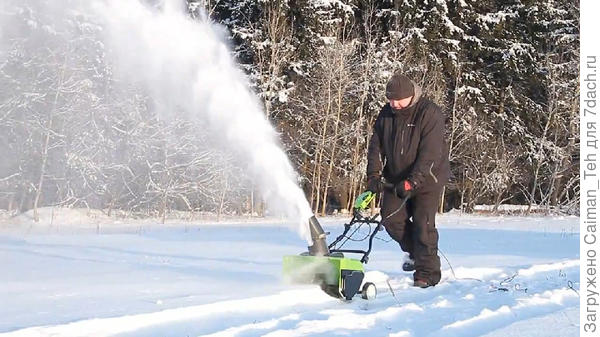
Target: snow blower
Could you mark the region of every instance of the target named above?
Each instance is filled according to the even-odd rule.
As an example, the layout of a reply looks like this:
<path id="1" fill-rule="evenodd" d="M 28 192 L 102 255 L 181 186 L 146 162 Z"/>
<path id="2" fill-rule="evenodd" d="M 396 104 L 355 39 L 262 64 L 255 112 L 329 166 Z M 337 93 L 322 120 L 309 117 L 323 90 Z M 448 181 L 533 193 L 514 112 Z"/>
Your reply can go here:
<path id="1" fill-rule="evenodd" d="M 374 299 L 378 293 L 373 283 L 367 282 L 361 287 L 364 276 L 364 265 L 368 262 L 374 239 L 377 233 L 383 229 L 382 223 L 378 220 L 379 214 L 370 217 L 361 215 L 361 210 L 365 209 L 376 195 L 370 192 L 365 192 L 358 197 L 354 205 L 353 216 L 349 223 L 344 224 L 344 231 L 328 246 L 326 242 L 326 234 L 316 218 L 312 216 L 309 220 L 310 231 L 313 244 L 308 247 L 308 251 L 299 255 L 283 256 L 283 274 L 286 281 L 291 283 L 318 284 L 324 292 L 333 297 L 348 301 L 352 299 L 356 294 L 360 294 L 363 299 Z M 369 233 L 363 240 L 368 237 L 368 250 L 346 249 L 341 249 L 348 240 L 357 241 L 351 238 L 363 225 L 368 225 Z M 346 257 L 343 254 L 362 254 L 360 260 Z M 348 234 L 353 227 L 355 228 L 349 236 Z"/>

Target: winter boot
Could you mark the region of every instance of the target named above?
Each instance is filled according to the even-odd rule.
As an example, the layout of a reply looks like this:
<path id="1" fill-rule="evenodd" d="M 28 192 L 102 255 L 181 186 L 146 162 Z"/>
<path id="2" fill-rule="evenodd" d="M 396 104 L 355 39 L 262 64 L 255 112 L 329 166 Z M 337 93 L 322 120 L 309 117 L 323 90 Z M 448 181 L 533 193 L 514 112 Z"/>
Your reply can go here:
<path id="1" fill-rule="evenodd" d="M 410 272 L 415 270 L 415 263 L 413 259 L 408 259 L 403 263 L 402 268 L 402 270 L 406 272 Z"/>
<path id="2" fill-rule="evenodd" d="M 423 288 L 427 288 L 433 286 L 431 285 L 430 285 L 428 281 L 423 280 L 419 279 L 415 279 L 414 282 L 414 286 L 416 287 Z"/>

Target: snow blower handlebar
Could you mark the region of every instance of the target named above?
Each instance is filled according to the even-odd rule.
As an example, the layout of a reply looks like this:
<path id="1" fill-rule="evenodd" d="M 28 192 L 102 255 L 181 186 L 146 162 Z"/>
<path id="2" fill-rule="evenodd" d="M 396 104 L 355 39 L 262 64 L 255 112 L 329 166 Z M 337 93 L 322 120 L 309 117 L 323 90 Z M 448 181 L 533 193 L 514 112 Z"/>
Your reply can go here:
<path id="1" fill-rule="evenodd" d="M 373 241 L 377 233 L 383 229 L 383 221 L 400 211 L 406 205 L 407 198 L 403 199 L 399 208 L 393 212 L 387 215 L 385 219 L 378 220 L 379 214 L 374 215 L 370 217 L 361 215 L 360 208 L 355 207 L 353 211 L 353 216 L 350 222 L 344 225 L 345 227 L 344 231 L 328 246 L 326 242 L 326 233 L 314 215 L 309 220 L 309 224 L 310 232 L 313 244 L 308 247 L 309 255 L 314 256 L 328 256 L 332 253 L 354 253 L 363 255 L 360 261 L 367 264 L 372 247 Z M 356 224 L 360 227 L 363 223 L 368 225 L 375 224 L 375 230 L 372 230 L 368 237 L 369 241 L 367 250 L 345 249 L 335 248 L 336 245 L 346 238 L 342 245 L 351 237 L 354 232 L 348 236 L 347 235 L 351 228 Z M 394 185 L 390 183 L 384 183 L 383 188 L 394 190 Z"/>
<path id="2" fill-rule="evenodd" d="M 330 253 L 352 253 L 363 254 L 361 261 L 363 263 L 367 263 L 372 249 L 373 241 L 377 233 L 383 229 L 383 222 L 387 219 L 400 211 L 405 205 L 408 199 L 404 197 L 398 209 L 386 216 L 386 218 L 381 220 L 376 220 L 379 214 L 369 217 L 363 216 L 360 211 L 363 208 L 355 207 L 353 211 L 353 216 L 350 222 L 344 225 L 345 227 L 344 231 L 329 245 L 328 249 Z M 351 228 L 357 224 L 367 224 L 369 225 L 376 224 L 375 230 L 372 230 L 368 237 L 369 241 L 367 250 L 343 249 L 339 249 L 333 248 L 341 241 L 345 238 L 349 239 L 352 235 L 348 236 L 347 235 Z M 394 184 L 388 183 L 383 183 L 383 188 L 392 190 L 393 191 L 395 187 Z"/>
<path id="3" fill-rule="evenodd" d="M 371 217 L 365 217 L 361 214 L 359 212 L 355 212 L 354 216 L 348 224 L 344 224 L 345 228 L 343 232 L 328 246 L 330 253 L 350 253 L 363 254 L 361 259 L 361 263 L 368 263 L 369 255 L 372 249 L 372 244 L 375 237 L 378 231 L 382 230 L 382 225 L 380 221 L 376 219 L 378 216 L 378 214 Z M 337 249 L 333 248 L 344 238 L 349 238 L 347 235 L 351 228 L 357 224 L 376 224 L 376 228 L 370 233 L 369 238 L 368 250 L 344 249 Z"/>

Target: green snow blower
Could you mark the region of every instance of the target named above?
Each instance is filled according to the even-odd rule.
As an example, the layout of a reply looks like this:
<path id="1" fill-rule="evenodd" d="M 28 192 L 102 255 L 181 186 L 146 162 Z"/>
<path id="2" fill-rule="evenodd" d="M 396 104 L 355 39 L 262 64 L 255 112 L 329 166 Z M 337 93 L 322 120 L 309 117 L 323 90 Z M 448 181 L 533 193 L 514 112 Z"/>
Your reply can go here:
<path id="1" fill-rule="evenodd" d="M 291 283 L 318 284 L 324 292 L 333 297 L 349 301 L 357 294 L 361 294 L 362 299 L 374 299 L 378 293 L 373 283 L 367 282 L 361 287 L 364 276 L 364 264 L 368 262 L 374 239 L 377 233 L 383 229 L 382 223 L 378 220 L 379 214 L 370 217 L 361 215 L 361 211 L 365 209 L 376 196 L 371 192 L 367 191 L 359 196 L 354 205 L 353 216 L 349 223 L 344 225 L 344 231 L 328 246 L 326 242 L 326 234 L 314 215 L 309 220 L 309 226 L 313 245 L 308 247 L 308 251 L 299 255 L 283 256 L 283 271 L 284 279 Z M 368 250 L 342 249 L 343 245 L 364 225 L 369 226 L 368 245 Z M 358 254 L 363 256 L 359 259 L 348 258 L 343 254 Z M 351 228 L 355 228 L 353 232 L 349 235 Z"/>

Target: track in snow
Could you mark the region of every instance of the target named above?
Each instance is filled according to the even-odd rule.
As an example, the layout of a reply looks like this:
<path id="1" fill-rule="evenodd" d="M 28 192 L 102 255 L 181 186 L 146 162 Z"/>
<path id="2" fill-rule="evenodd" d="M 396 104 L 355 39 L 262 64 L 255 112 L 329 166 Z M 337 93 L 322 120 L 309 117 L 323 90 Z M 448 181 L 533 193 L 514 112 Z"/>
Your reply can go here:
<path id="1" fill-rule="evenodd" d="M 333 334 L 349 335 L 398 336 L 479 336 L 514 322 L 547 314 L 578 305 L 578 296 L 574 290 L 569 288 L 570 281 L 578 282 L 579 260 L 570 260 L 564 262 L 534 266 L 513 271 L 488 269 L 483 272 L 486 276 L 480 280 L 463 280 L 447 279 L 434 288 L 418 289 L 410 287 L 410 277 L 401 277 L 390 279 L 389 283 L 394 291 L 395 298 L 387 288 L 386 275 L 376 272 L 369 273 L 367 277 L 376 282 L 380 293 L 375 301 L 365 301 L 358 298 L 349 304 L 328 297 L 314 287 L 309 287 L 281 292 L 273 295 L 166 310 L 152 313 L 110 318 L 86 320 L 63 325 L 29 328 L 0 335 L 5 336 L 119 336 L 123 337 L 180 335 L 199 336 L 329 336 Z M 470 270 L 462 269 L 458 271 L 466 274 Z M 446 278 L 451 271 L 445 269 Z M 481 270 L 475 270 L 475 274 L 482 274 Z"/>

